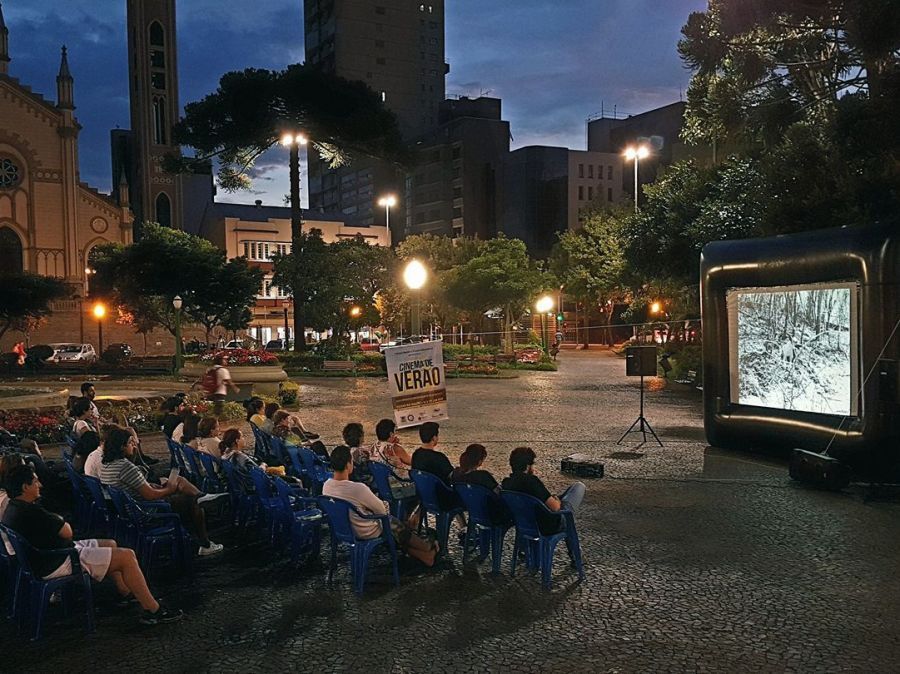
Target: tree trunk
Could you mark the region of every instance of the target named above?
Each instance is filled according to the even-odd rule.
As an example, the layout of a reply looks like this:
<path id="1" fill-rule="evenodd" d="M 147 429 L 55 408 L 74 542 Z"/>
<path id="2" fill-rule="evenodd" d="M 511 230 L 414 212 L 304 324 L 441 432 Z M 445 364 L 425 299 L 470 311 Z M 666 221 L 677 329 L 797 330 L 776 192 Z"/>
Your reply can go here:
<path id="1" fill-rule="evenodd" d="M 504 350 L 506 354 L 514 354 L 512 319 L 512 310 L 511 305 L 507 305 L 505 315 L 505 348 Z"/>
<path id="2" fill-rule="evenodd" d="M 302 216 L 300 202 L 299 147 L 298 142 L 292 142 L 290 146 L 290 154 L 289 163 L 292 248 L 291 254 L 295 257 L 295 264 L 299 264 L 302 253 L 301 237 L 302 233 Z M 301 304 L 294 299 L 293 303 L 294 311 L 294 352 L 302 352 L 306 350 L 305 331 L 305 317 Z"/>
<path id="3" fill-rule="evenodd" d="M 589 349 L 589 315 L 590 315 L 587 303 L 585 303 L 582 314 L 584 322 L 583 341 L 583 349 Z"/>

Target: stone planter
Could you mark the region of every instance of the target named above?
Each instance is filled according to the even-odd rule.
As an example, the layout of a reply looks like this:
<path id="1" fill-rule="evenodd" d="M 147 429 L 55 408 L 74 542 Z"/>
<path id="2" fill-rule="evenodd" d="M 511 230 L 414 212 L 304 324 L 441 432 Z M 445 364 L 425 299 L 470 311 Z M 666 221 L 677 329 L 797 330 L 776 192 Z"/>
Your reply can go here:
<path id="1" fill-rule="evenodd" d="M 56 390 L 13 385 L 3 388 L 7 390 L 26 391 L 23 395 L 0 396 L 0 409 L 10 410 L 17 409 L 36 409 L 60 407 L 65 408 L 69 398 L 69 389 Z"/>
<path id="2" fill-rule="evenodd" d="M 245 400 L 255 394 L 275 395 L 279 392 L 280 383 L 287 380 L 288 376 L 280 363 L 275 365 L 247 366 L 227 366 L 233 383 L 241 390 L 236 394 L 230 392 L 226 400 Z M 179 375 L 189 379 L 199 380 L 210 366 L 206 364 L 190 363 L 178 371 Z"/>

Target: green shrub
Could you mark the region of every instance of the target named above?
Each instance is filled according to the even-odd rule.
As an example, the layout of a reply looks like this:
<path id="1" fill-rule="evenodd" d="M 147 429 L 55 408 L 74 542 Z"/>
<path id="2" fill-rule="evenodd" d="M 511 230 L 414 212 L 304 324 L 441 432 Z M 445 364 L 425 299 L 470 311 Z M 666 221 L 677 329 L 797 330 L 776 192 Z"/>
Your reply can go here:
<path id="1" fill-rule="evenodd" d="M 281 383 L 279 391 L 279 396 L 281 404 L 287 406 L 296 404 L 298 400 L 300 387 L 295 382 L 289 381 L 285 381 Z"/>
<path id="2" fill-rule="evenodd" d="M 223 402 L 221 413 L 218 416 L 219 421 L 240 421 L 246 419 L 246 410 L 242 404 L 234 401 Z"/>
<path id="3" fill-rule="evenodd" d="M 499 347 L 492 345 L 476 345 L 472 346 L 465 344 L 461 345 L 457 344 L 450 344 L 444 343 L 442 346 L 444 360 L 454 360 L 461 356 L 469 356 L 474 351 L 475 356 L 491 356 L 499 353 Z"/>
<path id="4" fill-rule="evenodd" d="M 668 378 L 673 379 L 686 379 L 688 371 L 693 370 L 700 374 L 702 370 L 702 346 L 698 344 L 684 344 L 675 342 L 666 345 L 665 352 L 670 354 L 669 359 L 673 369 L 668 373 Z"/>
<path id="5" fill-rule="evenodd" d="M 320 370 L 325 359 L 323 356 L 306 352 L 298 354 L 292 353 L 288 353 L 280 354 L 280 359 L 284 368 L 297 371 L 307 371 Z"/>

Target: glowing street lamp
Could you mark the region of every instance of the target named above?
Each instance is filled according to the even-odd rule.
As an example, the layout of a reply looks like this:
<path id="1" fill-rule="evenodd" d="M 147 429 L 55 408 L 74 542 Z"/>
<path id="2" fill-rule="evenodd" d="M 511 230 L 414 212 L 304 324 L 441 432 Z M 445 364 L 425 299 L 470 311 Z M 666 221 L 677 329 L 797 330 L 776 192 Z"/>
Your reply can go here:
<path id="1" fill-rule="evenodd" d="M 420 291 L 427 281 L 428 273 L 426 268 L 420 261 L 413 259 L 406 266 L 403 273 L 404 282 L 411 291 L 414 291 L 415 299 L 411 308 L 411 333 L 418 336 L 421 332 L 421 320 L 420 313 L 421 295 Z"/>
<path id="2" fill-rule="evenodd" d="M 300 170 L 299 147 L 308 143 L 308 139 L 303 133 L 287 131 L 281 136 L 281 144 L 289 149 L 289 167 L 290 189 L 289 198 L 291 213 L 291 230 L 292 250 L 299 252 L 302 247 L 300 241 L 302 230 L 302 218 L 300 198 Z M 295 304 L 294 319 L 294 350 L 298 351 L 305 348 L 305 330 L 302 324 L 301 313 Z M 284 338 L 287 340 L 287 330 Z"/>
<path id="3" fill-rule="evenodd" d="M 546 320 L 548 313 L 552 312 L 554 305 L 554 299 L 549 295 L 544 295 L 537 300 L 534 307 L 541 317 L 541 341 L 543 350 L 547 353 L 547 331 Z"/>
<path id="4" fill-rule="evenodd" d="M 639 189 L 638 180 L 639 160 L 644 159 L 649 156 L 650 152 L 649 147 L 645 145 L 639 145 L 637 146 L 629 146 L 624 153 L 624 157 L 628 160 L 634 162 L 634 211 L 638 212 L 638 193 Z"/>
<path id="5" fill-rule="evenodd" d="M 660 302 L 659 301 L 655 301 L 651 304 L 650 308 L 650 312 L 653 314 L 658 314 L 661 312 L 662 306 Z"/>
<path id="6" fill-rule="evenodd" d="M 377 205 L 385 208 L 385 224 L 387 231 L 387 238 L 388 246 L 391 246 L 391 234 L 389 217 L 390 215 L 390 209 L 397 204 L 397 200 L 396 196 L 391 194 L 392 195 L 386 195 L 378 200 Z"/>
<path id="7" fill-rule="evenodd" d="M 103 354 L 103 319 L 106 314 L 106 306 L 102 303 L 98 302 L 93 305 L 92 312 L 93 316 L 97 319 L 98 323 L 99 353 Z"/>

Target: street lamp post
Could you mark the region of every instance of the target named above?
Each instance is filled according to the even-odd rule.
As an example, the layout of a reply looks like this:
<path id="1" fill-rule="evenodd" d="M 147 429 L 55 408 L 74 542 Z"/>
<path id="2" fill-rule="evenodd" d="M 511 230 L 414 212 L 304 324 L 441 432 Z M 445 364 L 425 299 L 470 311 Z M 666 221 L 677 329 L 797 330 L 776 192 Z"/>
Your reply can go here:
<path id="1" fill-rule="evenodd" d="M 302 230 L 302 218 L 300 198 L 300 181 L 299 146 L 308 144 L 307 138 L 301 133 L 286 132 L 282 135 L 281 144 L 289 149 L 290 200 L 291 220 L 292 253 L 299 254 L 302 247 L 300 241 Z M 303 311 L 298 311 L 295 303 L 294 317 L 295 351 L 299 345 L 305 344 L 305 326 L 303 322 Z M 297 340 L 303 340 L 302 344 Z"/>
<path id="2" fill-rule="evenodd" d="M 427 279 L 427 270 L 423 264 L 414 258 L 407 265 L 403 274 L 404 282 L 410 290 L 415 291 L 415 299 L 411 308 L 411 333 L 418 336 L 421 332 L 421 318 L 420 313 L 421 295 L 420 291 Z"/>
<path id="3" fill-rule="evenodd" d="M 99 349 L 98 353 L 102 356 L 103 350 L 103 319 L 106 314 L 106 308 L 104 304 L 98 302 L 94 304 L 92 312 L 98 323 L 98 333 Z"/>
<path id="4" fill-rule="evenodd" d="M 177 295 L 173 298 L 172 304 L 175 310 L 175 367 L 176 373 L 182 368 L 183 364 L 181 325 L 181 310 L 183 305 L 183 301 L 181 297 Z"/>
<path id="5" fill-rule="evenodd" d="M 544 295 L 537 300 L 535 304 L 535 309 L 541 316 L 541 338 L 542 348 L 546 354 L 548 350 L 546 328 L 546 320 L 548 312 L 552 311 L 554 304 L 553 298 L 548 295 Z"/>
<path id="6" fill-rule="evenodd" d="M 385 222 L 388 246 L 392 245 L 392 239 L 390 227 L 390 209 L 397 204 L 397 198 L 393 195 L 386 195 L 378 200 L 378 205 L 385 208 Z"/>
<path id="7" fill-rule="evenodd" d="M 645 145 L 639 145 L 626 148 L 624 155 L 626 159 L 634 161 L 634 210 L 636 214 L 638 210 L 639 180 L 638 182 L 639 160 L 649 157 L 649 148 Z"/>

